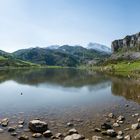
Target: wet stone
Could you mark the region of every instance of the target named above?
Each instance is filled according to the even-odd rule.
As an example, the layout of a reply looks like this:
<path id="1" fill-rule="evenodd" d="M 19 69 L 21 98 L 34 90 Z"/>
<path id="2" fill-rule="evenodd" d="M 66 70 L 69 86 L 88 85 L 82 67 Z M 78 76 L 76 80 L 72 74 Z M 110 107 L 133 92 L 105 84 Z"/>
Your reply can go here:
<path id="1" fill-rule="evenodd" d="M 34 133 L 32 136 L 32 137 L 37 138 L 43 137 L 42 136 L 42 134 L 40 133 Z"/>
<path id="2" fill-rule="evenodd" d="M 42 133 L 40 132 L 45 132 L 48 128 L 48 124 L 45 122 L 38 120 L 33 120 L 29 122 L 29 127 L 33 132 Z"/>
<path id="3" fill-rule="evenodd" d="M 72 130 L 71 128 L 68 132 L 69 135 L 76 134 L 78 134 L 78 132 L 74 127 Z"/>
<path id="4" fill-rule="evenodd" d="M 28 136 L 23 134 L 24 135 L 19 136 L 18 139 L 21 140 L 29 140 L 29 137 Z"/>
<path id="5" fill-rule="evenodd" d="M 135 123 L 137 124 L 132 124 L 131 127 L 134 131 L 135 130 L 139 129 L 140 126 L 139 123 Z"/>
<path id="6" fill-rule="evenodd" d="M 102 137 L 98 136 L 94 136 L 93 135 L 92 140 L 104 140 Z"/>
<path id="7" fill-rule="evenodd" d="M 44 137 L 51 137 L 53 135 L 51 131 L 49 130 L 48 130 L 43 133 Z"/>
<path id="8" fill-rule="evenodd" d="M 102 125 L 101 123 L 101 128 L 107 130 L 107 129 L 111 129 L 112 128 L 110 124 L 104 123 Z"/>

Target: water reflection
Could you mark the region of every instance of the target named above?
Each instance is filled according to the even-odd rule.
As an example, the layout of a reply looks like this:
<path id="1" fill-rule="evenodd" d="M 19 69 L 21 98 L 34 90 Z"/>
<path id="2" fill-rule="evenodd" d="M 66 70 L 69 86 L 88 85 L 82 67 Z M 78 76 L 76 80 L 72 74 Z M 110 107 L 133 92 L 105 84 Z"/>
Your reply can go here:
<path id="1" fill-rule="evenodd" d="M 104 82 L 107 82 L 105 81 L 109 79 L 108 78 L 102 74 L 96 74 L 98 73 L 83 70 L 69 69 L 26 69 L 24 70 L 14 70 L 0 71 L 0 81 L 1 83 L 8 80 L 13 80 L 17 82 L 22 84 L 35 85 L 46 83 L 56 85 L 60 85 L 66 87 L 81 87 L 87 85 L 92 85 Z"/>
<path id="2" fill-rule="evenodd" d="M 111 84 L 112 93 L 113 95 L 122 96 L 126 98 L 127 100 L 131 100 L 135 102 L 140 103 L 140 85 L 139 81 L 134 80 L 126 78 L 112 78 L 112 86 Z"/>

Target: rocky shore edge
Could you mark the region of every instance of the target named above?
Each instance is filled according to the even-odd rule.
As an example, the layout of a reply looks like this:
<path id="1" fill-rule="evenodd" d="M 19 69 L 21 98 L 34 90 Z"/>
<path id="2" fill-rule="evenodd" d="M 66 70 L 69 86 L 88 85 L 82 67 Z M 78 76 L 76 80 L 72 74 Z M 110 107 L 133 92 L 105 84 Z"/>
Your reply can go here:
<path id="1" fill-rule="evenodd" d="M 89 138 L 85 138 L 85 136 L 81 134 L 79 134 L 78 130 L 74 128 L 74 124 L 73 124 L 70 122 L 69 122 L 65 125 L 70 129 L 65 133 L 61 133 L 59 132 L 54 134 L 49 128 L 48 123 L 39 119 L 34 119 L 26 123 L 25 120 L 19 120 L 17 123 L 17 125 L 9 125 L 10 120 L 9 118 L 5 118 L 0 120 L 0 133 L 9 133 L 9 134 L 17 139 L 22 140 L 28 140 L 32 137 L 33 138 L 48 138 L 54 140 L 89 140 Z M 125 123 L 126 119 L 125 117 L 121 115 L 119 116 L 114 115 L 113 113 L 110 113 L 106 115 L 103 117 L 107 120 L 98 127 L 95 127 L 93 131 L 98 135 L 92 135 L 92 140 L 105 140 L 109 139 L 128 140 L 134 140 L 132 139 L 140 140 L 140 133 L 136 134 L 138 135 L 132 135 L 125 132 L 131 131 L 132 132 L 137 130 L 140 129 L 140 122 L 139 113 L 136 113 L 131 116 L 137 118 L 137 122 L 133 124 L 130 124 L 130 127 L 123 129 L 122 130 L 121 125 L 123 125 Z M 25 124 L 25 122 L 28 126 L 28 129 L 23 129 Z M 30 136 L 25 133 L 26 132 L 32 133 L 31 134 Z M 21 129 L 22 133 L 19 133 L 18 129 Z M 116 128 L 120 128 L 121 129 L 116 129 Z"/>

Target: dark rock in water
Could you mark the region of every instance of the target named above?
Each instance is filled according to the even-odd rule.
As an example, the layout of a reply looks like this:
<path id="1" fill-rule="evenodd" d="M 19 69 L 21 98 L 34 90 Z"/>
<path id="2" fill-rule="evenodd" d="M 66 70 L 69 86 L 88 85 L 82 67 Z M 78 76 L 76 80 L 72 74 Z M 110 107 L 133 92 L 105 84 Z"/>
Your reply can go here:
<path id="1" fill-rule="evenodd" d="M 29 137 L 26 135 L 22 135 L 17 138 L 20 140 L 29 140 Z"/>
<path id="2" fill-rule="evenodd" d="M 15 132 L 12 132 L 11 135 L 12 136 L 16 136 L 19 135 Z"/>
<path id="3" fill-rule="evenodd" d="M 111 137 L 116 137 L 117 135 L 117 133 L 112 129 L 108 129 L 107 131 L 107 135 Z"/>
<path id="4" fill-rule="evenodd" d="M 68 121 L 67 126 L 72 127 L 73 125 L 70 121 L 69 123 Z"/>
<path id="5" fill-rule="evenodd" d="M 78 134 L 78 132 L 74 127 L 72 130 L 71 128 L 68 132 L 69 135 L 76 134 Z"/>
<path id="6" fill-rule="evenodd" d="M 51 137 L 53 135 L 51 131 L 49 130 L 48 130 L 43 133 L 44 137 Z"/>
<path id="7" fill-rule="evenodd" d="M 110 124 L 104 123 L 102 125 L 101 123 L 101 128 L 107 130 L 107 129 L 111 129 L 112 127 Z"/>
<path id="8" fill-rule="evenodd" d="M 38 120 L 33 120 L 29 122 L 29 129 L 30 127 L 31 131 L 38 133 L 40 133 L 45 132 L 48 128 L 48 124 L 45 122 Z"/>
<path id="9" fill-rule="evenodd" d="M 8 127 L 8 132 L 13 132 L 17 129 L 15 127 Z"/>

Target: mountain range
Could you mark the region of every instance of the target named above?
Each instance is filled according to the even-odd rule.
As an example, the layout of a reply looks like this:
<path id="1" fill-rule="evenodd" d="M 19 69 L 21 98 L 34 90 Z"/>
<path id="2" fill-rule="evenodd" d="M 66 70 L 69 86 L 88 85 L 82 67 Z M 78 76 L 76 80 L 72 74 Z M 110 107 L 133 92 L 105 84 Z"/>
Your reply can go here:
<path id="1" fill-rule="evenodd" d="M 79 65 L 86 64 L 91 61 L 93 60 L 95 61 L 99 61 L 107 57 L 109 57 L 111 52 L 109 48 L 103 45 L 91 43 L 86 48 L 79 45 L 76 46 L 64 45 L 63 46 L 55 45 L 43 48 L 39 47 L 18 50 L 12 53 L 7 53 L 3 51 L 0 51 L 0 56 L 7 57 L 7 56 L 13 58 L 17 60 L 28 61 L 32 63 L 40 64 L 43 65 L 58 66 L 62 66 L 75 67 Z"/>

